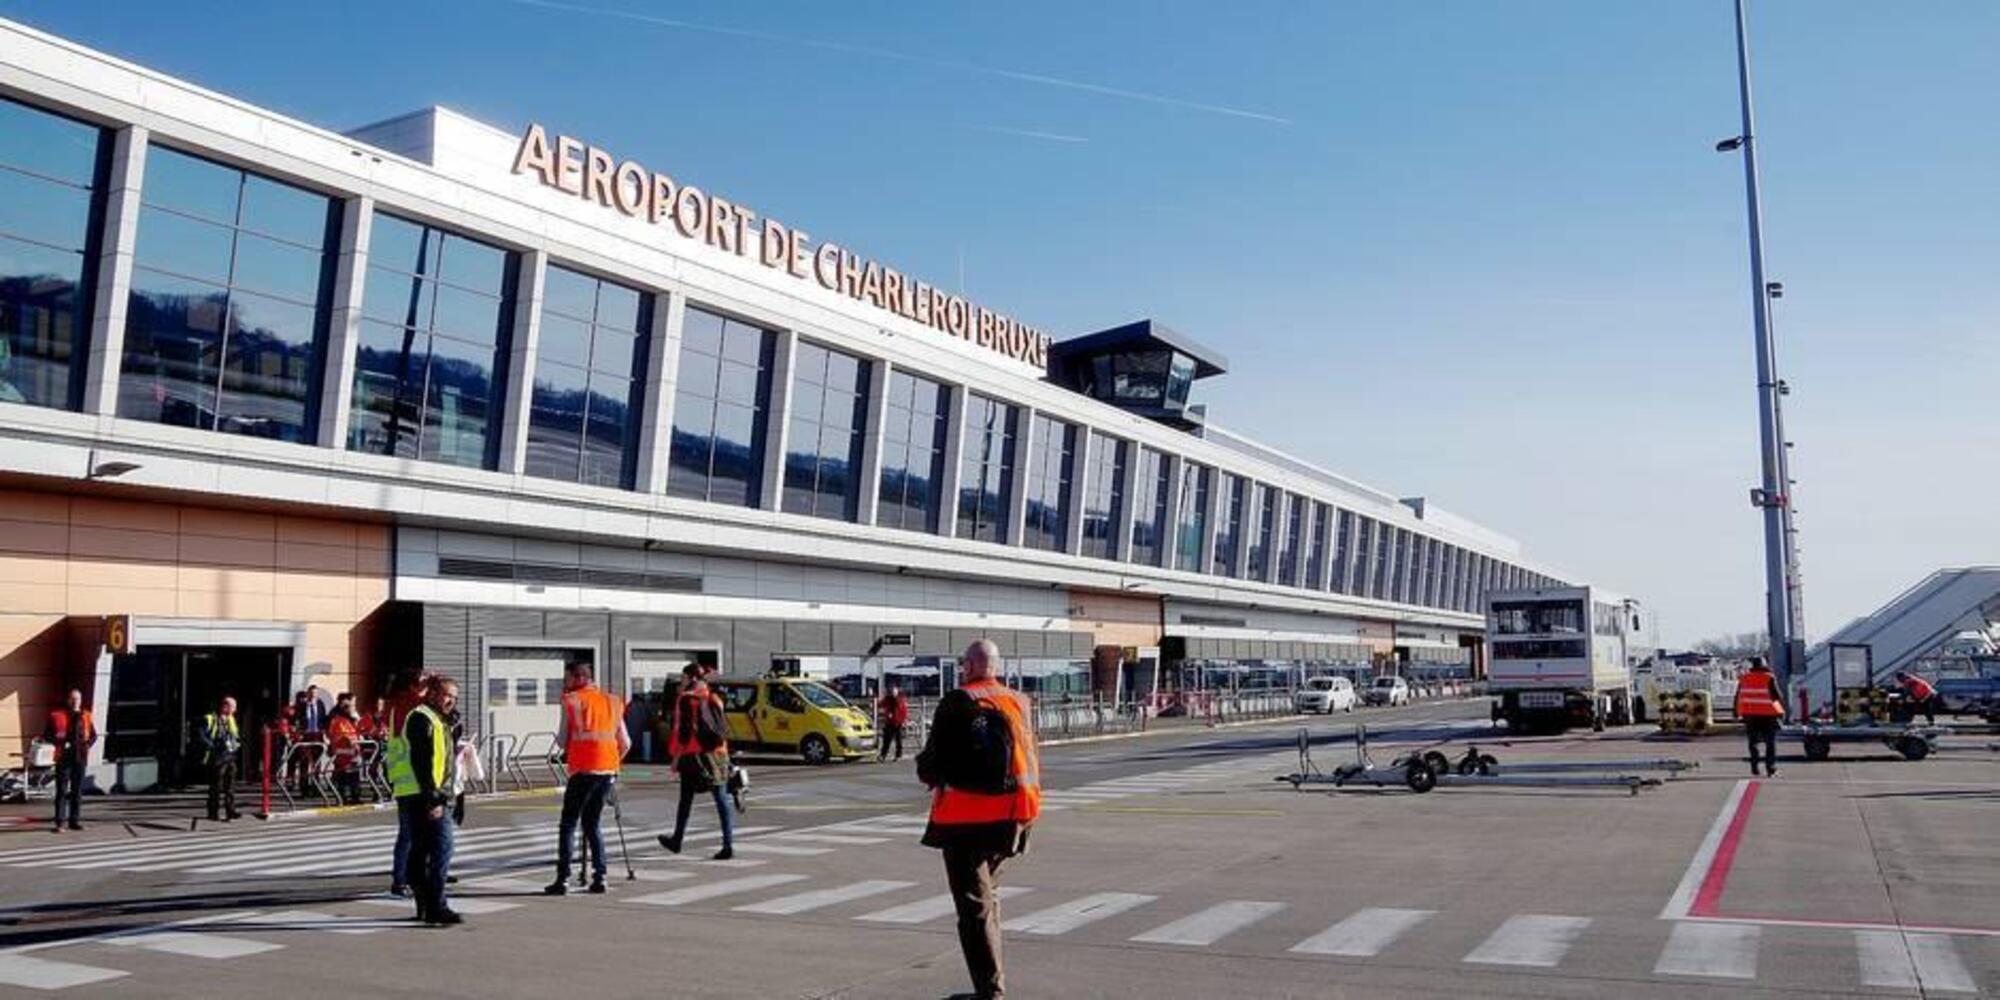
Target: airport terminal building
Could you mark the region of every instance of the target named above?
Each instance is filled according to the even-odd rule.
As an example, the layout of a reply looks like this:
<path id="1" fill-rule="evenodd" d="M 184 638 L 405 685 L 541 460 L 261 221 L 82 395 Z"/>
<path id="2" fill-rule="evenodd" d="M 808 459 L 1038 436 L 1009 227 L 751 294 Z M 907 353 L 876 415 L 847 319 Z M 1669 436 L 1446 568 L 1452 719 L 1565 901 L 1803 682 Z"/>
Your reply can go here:
<path id="1" fill-rule="evenodd" d="M 308 683 L 370 695 L 420 667 L 462 677 L 473 728 L 496 732 L 549 728 L 563 664 L 585 659 L 619 693 L 654 692 L 691 659 L 757 675 L 781 658 L 853 695 L 892 675 L 934 692 L 972 638 L 994 637 L 1019 685 L 1038 694 L 1133 701 L 1175 691 L 1283 684 L 1315 672 L 1465 674 L 1479 669 L 1482 591 L 1557 581 L 1511 539 L 1424 502 L 1362 485 L 1210 424 L 1190 395 L 1227 366 L 1219 355 L 1154 321 L 1061 338 L 793 225 L 659 165 L 634 162 L 550 124 L 502 130 L 437 107 L 341 134 L 301 123 L 10 22 L 0 21 L 0 746 L 16 753 L 68 687 L 82 687 L 104 730 L 91 771 L 100 787 L 144 788 L 180 773 L 196 720 L 222 692 L 237 693 L 253 726 Z"/>

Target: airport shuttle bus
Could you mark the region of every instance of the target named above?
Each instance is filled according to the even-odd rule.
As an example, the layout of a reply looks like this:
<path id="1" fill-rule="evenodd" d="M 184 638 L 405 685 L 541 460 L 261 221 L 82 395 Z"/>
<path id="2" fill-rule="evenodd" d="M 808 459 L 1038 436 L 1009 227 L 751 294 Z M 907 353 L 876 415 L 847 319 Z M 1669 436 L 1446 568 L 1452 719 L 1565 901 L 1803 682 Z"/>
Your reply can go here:
<path id="1" fill-rule="evenodd" d="M 1629 641 L 1634 641 L 1632 602 L 1589 587 L 1555 587 L 1488 592 L 1486 602 L 1489 691 L 1496 696 L 1492 711 L 1495 722 L 1504 720 L 1512 731 L 1562 731 L 1573 725 L 1589 725 L 1595 729 L 1632 722 L 1632 676 L 1627 653 Z"/>

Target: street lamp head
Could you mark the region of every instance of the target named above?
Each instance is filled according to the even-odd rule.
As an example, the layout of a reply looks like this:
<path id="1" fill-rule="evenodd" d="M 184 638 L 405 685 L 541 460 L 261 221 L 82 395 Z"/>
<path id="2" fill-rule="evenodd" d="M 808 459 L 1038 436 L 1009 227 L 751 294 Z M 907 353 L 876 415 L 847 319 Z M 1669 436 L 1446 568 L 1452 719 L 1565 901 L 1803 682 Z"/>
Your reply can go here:
<path id="1" fill-rule="evenodd" d="M 1773 281 L 1766 284 L 1766 291 L 1768 296 L 1773 299 L 1781 299 L 1784 294 L 1784 285 L 1780 282 Z"/>
<path id="2" fill-rule="evenodd" d="M 108 461 L 97 464 L 89 470 L 86 478 L 93 479 L 114 478 L 142 468 L 138 463 L 126 461 Z"/>
<path id="3" fill-rule="evenodd" d="M 1736 136 L 1716 142 L 1715 149 L 1718 153 L 1736 151 L 1744 145 L 1744 136 Z"/>

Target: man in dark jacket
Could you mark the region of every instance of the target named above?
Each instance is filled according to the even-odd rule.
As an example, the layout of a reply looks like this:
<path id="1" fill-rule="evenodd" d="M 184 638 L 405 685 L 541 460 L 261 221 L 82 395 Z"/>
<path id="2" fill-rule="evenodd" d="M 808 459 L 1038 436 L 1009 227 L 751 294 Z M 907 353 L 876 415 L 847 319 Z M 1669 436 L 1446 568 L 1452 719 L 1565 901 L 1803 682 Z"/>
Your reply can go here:
<path id="1" fill-rule="evenodd" d="M 692 664 L 685 668 L 670 727 L 668 751 L 680 785 L 674 833 L 657 837 L 660 844 L 672 853 L 679 854 L 695 797 L 701 793 L 711 794 L 716 807 L 723 846 L 712 858 L 723 861 L 733 858 L 733 821 L 726 789 L 730 766 L 723 703 L 704 680 L 707 673 L 701 666 Z"/>
<path id="2" fill-rule="evenodd" d="M 396 747 L 388 768 L 399 810 L 410 824 L 412 837 L 408 876 L 415 896 L 418 919 L 435 926 L 463 923 L 463 918 L 449 907 L 445 895 L 454 841 L 451 788 L 455 749 L 445 716 L 456 707 L 457 683 L 449 678 L 436 678 L 426 685 L 423 703 L 405 718 L 402 745 Z"/>

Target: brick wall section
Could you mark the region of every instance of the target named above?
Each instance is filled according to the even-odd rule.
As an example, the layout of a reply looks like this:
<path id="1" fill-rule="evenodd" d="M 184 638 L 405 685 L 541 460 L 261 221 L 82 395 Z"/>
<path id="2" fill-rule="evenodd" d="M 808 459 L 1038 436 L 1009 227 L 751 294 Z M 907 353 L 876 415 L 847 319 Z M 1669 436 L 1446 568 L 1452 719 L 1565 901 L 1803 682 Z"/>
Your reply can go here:
<path id="1" fill-rule="evenodd" d="M 306 629 L 305 663 L 293 665 L 296 677 L 312 666 L 323 689 L 367 685 L 368 620 L 390 597 L 391 535 L 387 526 L 271 513 L 0 489 L 0 751 L 13 752 L 36 734 L 66 686 L 87 680 L 98 652 L 97 617 L 105 615 L 302 623 Z"/>

